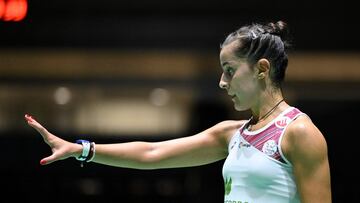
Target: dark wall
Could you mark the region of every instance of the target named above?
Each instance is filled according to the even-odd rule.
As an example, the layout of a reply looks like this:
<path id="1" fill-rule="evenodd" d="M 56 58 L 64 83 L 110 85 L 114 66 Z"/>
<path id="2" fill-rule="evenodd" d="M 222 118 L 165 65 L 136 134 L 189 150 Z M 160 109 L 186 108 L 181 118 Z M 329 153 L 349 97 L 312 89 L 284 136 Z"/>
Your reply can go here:
<path id="1" fill-rule="evenodd" d="M 132 48 L 176 48 L 207 49 L 216 50 L 226 35 L 245 23 L 256 22 L 264 22 L 282 20 L 288 22 L 294 39 L 295 50 L 359 50 L 360 40 L 355 35 L 358 30 L 357 23 L 358 15 L 351 3 L 347 1 L 338 1 L 334 2 L 324 1 L 266 1 L 262 0 L 254 1 L 233 1 L 229 0 L 217 1 L 167 1 L 163 0 L 147 1 L 116 1 L 112 0 L 100 1 L 88 1 L 84 0 L 72 1 L 63 1 L 59 0 L 49 1 L 34 0 L 29 2 L 29 11 L 25 20 L 19 23 L 0 23 L 0 47 L 42 47 L 47 46 L 54 47 Z"/>

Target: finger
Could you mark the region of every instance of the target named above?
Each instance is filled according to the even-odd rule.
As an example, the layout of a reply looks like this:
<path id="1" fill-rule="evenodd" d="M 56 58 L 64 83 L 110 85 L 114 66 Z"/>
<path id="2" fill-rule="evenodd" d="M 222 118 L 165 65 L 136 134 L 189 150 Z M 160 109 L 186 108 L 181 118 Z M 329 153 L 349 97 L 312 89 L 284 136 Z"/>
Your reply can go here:
<path id="1" fill-rule="evenodd" d="M 42 165 L 46 165 L 52 163 L 56 161 L 56 158 L 54 154 L 51 154 L 53 155 L 44 158 L 40 160 L 40 164 Z"/>
<path id="2" fill-rule="evenodd" d="M 26 113 L 25 118 L 30 126 L 34 128 L 36 130 L 42 135 L 44 139 L 47 139 L 49 134 L 46 129 L 31 116 L 27 114 Z"/>

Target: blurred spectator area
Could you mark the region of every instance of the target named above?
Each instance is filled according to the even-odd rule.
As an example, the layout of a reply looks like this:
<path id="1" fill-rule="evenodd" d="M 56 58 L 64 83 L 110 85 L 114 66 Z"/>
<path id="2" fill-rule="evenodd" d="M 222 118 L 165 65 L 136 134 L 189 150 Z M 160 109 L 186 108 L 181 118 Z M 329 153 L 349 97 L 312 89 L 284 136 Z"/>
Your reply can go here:
<path id="1" fill-rule="evenodd" d="M 0 51 L 0 100 L 1 104 L 0 129 L 4 131 L 27 128 L 23 123 L 22 117 L 26 112 L 32 115 L 51 129 L 58 129 L 62 131 L 74 131 L 81 134 L 112 135 L 132 134 L 137 135 L 155 134 L 164 135 L 177 135 L 187 132 L 191 125 L 194 107 L 199 102 L 223 105 L 223 109 L 228 115 L 228 119 L 241 119 L 241 114 L 234 113 L 232 104 L 225 91 L 218 88 L 221 71 L 217 52 L 195 51 L 184 51 L 144 50 L 140 51 L 110 50 L 61 50 L 49 49 L 21 50 L 8 49 Z M 320 100 L 327 101 L 360 100 L 360 94 L 357 90 L 360 79 L 360 54 L 355 52 L 348 53 L 342 52 L 294 52 L 289 55 L 290 62 L 284 87 L 284 92 L 289 102 Z"/>

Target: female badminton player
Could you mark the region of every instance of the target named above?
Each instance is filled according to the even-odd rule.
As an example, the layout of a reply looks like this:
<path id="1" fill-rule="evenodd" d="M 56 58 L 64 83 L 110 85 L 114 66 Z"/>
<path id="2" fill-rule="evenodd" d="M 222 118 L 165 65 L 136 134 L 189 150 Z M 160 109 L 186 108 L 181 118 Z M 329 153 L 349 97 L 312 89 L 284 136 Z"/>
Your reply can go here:
<path id="1" fill-rule="evenodd" d="M 320 203 L 331 203 L 330 173 L 326 140 L 321 132 L 307 115 L 297 108 L 287 103 L 283 96 L 281 89 L 288 63 L 287 49 L 289 45 L 287 41 L 288 31 L 286 23 L 282 21 L 264 24 L 256 23 L 245 25 L 228 35 L 221 46 L 219 55 L 222 72 L 219 86 L 226 91 L 234 104 L 234 109 L 238 111 L 251 110 L 252 116 L 246 120 L 229 120 L 221 122 L 197 134 L 170 140 L 158 142 L 146 142 L 138 141 L 122 143 L 97 144 L 87 140 L 80 140 L 72 142 L 63 139 L 51 133 L 31 116 L 25 115 L 26 122 L 41 134 L 45 142 L 51 148 L 52 154 L 40 160 L 40 164 L 44 165 L 72 157 L 83 163 L 92 161 L 100 164 L 137 169 L 153 169 L 198 166 L 215 162 L 224 159 L 223 174 L 225 188 L 224 203 Z"/>

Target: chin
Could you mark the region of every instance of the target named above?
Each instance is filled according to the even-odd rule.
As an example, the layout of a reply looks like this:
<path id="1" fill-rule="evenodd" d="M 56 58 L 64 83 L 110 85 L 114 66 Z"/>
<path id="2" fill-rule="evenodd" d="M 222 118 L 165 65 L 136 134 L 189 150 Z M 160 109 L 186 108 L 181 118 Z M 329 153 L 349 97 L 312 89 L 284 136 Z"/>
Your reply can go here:
<path id="1" fill-rule="evenodd" d="M 246 107 L 236 104 L 234 104 L 234 107 L 236 111 L 245 111 L 249 109 L 250 108 Z"/>

